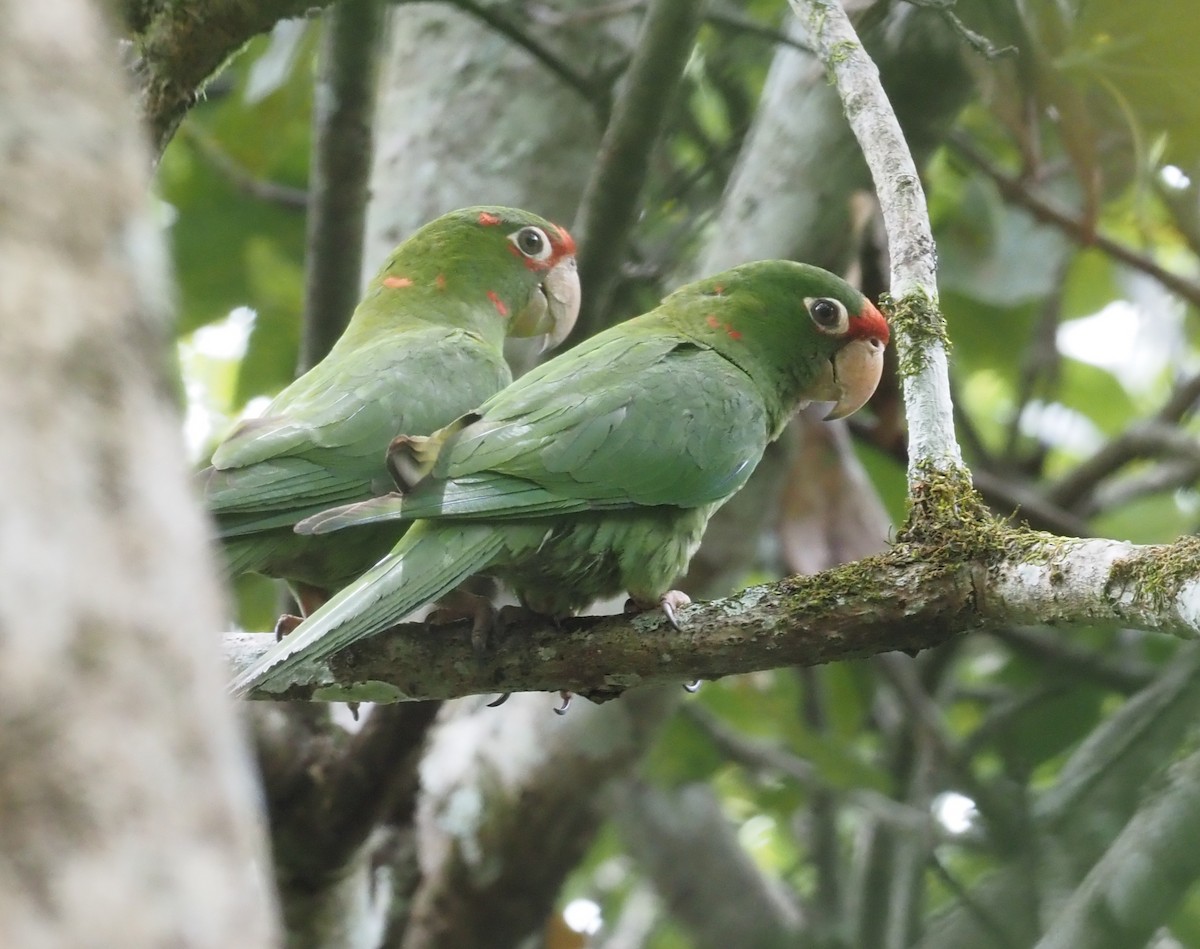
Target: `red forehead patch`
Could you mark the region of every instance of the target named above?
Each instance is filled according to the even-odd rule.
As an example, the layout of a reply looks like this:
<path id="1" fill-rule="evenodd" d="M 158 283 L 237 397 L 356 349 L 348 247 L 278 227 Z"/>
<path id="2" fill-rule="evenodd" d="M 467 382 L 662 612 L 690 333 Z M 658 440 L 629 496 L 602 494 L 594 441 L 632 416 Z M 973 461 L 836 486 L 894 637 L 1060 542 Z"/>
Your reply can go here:
<path id="1" fill-rule="evenodd" d="M 562 249 L 566 254 L 573 255 L 576 253 L 576 246 L 572 237 L 566 229 L 556 224 L 554 226 L 558 233 Z"/>
<path id="2" fill-rule="evenodd" d="M 484 211 L 479 214 L 478 223 L 484 226 L 495 226 L 501 223 L 500 217 L 489 212 Z"/>

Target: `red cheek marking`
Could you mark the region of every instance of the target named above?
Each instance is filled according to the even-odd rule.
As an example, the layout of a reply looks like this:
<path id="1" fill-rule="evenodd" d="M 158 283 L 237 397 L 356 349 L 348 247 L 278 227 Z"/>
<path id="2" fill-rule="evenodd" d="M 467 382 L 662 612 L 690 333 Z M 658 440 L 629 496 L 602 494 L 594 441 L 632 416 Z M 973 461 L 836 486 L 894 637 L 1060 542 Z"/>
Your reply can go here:
<path id="1" fill-rule="evenodd" d="M 715 295 L 719 296 L 723 294 L 725 288 L 722 284 L 718 284 L 713 287 L 713 291 Z"/>
<path id="2" fill-rule="evenodd" d="M 726 324 L 726 333 L 729 338 L 734 341 L 740 341 L 743 335 L 738 331 L 733 329 Z"/>
<path id="3" fill-rule="evenodd" d="M 714 315 L 709 314 L 706 319 L 706 322 L 709 327 L 715 329 L 720 327 L 720 320 Z"/>
<path id="4" fill-rule="evenodd" d="M 504 317 L 508 317 L 508 308 L 495 291 L 489 290 L 486 295 L 493 304 L 500 316 Z"/>
<path id="5" fill-rule="evenodd" d="M 485 211 L 480 213 L 478 219 L 479 224 L 486 226 L 495 226 L 501 223 L 500 217 Z"/>
<path id="6" fill-rule="evenodd" d="M 435 278 L 435 286 L 440 290 L 444 290 L 446 286 L 446 278 L 444 274 L 440 273 Z"/>
<path id="7" fill-rule="evenodd" d="M 397 289 L 411 287 L 414 282 L 410 279 L 405 277 L 390 276 L 383 278 L 382 286 L 393 289 Z"/>

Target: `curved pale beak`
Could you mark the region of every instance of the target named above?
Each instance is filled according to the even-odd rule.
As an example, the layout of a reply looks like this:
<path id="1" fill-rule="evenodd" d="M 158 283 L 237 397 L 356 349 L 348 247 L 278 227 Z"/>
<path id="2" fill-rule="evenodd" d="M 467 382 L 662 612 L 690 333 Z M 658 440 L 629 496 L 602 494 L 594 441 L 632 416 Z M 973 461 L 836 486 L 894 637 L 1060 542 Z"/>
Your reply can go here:
<path id="1" fill-rule="evenodd" d="M 836 420 L 848 416 L 863 406 L 874 392 L 881 378 L 885 343 L 881 340 L 873 337 L 854 339 L 838 351 L 830 361 L 832 373 L 831 385 L 828 391 L 828 400 L 835 400 L 835 404 L 824 420 Z"/>
<path id="2" fill-rule="evenodd" d="M 564 258 L 547 271 L 541 283 L 534 291 L 529 303 L 516 317 L 510 327 L 509 335 L 517 337 L 545 336 L 541 351 L 553 349 L 562 343 L 574 327 L 580 306 L 581 292 L 575 257 L 569 256 Z"/>

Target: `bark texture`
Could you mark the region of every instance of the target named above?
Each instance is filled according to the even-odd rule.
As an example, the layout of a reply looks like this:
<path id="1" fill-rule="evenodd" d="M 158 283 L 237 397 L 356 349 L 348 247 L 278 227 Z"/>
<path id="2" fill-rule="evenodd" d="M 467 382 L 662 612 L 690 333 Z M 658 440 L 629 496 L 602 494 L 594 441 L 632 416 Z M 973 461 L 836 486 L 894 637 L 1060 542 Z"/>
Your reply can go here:
<path id="1" fill-rule="evenodd" d="M 0 565 L 0 877 L 0 943 L 10 946 L 74 945 L 223 947 L 269 945 L 273 933 L 271 896 L 254 868 L 262 849 L 248 767 L 230 704 L 222 698 L 223 669 L 210 631 L 221 615 L 201 519 L 189 489 L 168 367 L 168 287 L 163 242 L 149 220 L 146 193 L 149 163 L 118 75 L 113 37 L 94 4 L 71 0 L 28 4 L 0 2 L 0 149 L 5 171 L 0 180 L 0 412 L 0 481 Z"/>
<path id="2" fill-rule="evenodd" d="M 1142 546 L 1102 539 L 1077 540 L 991 526 L 981 521 L 982 535 L 965 528 L 897 544 L 886 553 L 809 577 L 794 577 L 679 612 L 683 633 L 674 631 L 657 611 L 637 616 L 577 617 L 555 626 L 537 622 L 512 628 L 484 659 L 474 655 L 465 623 L 430 637 L 424 624 L 402 625 L 300 671 L 276 692 L 258 691 L 253 698 L 355 698 L 388 701 L 450 697 L 478 692 L 567 689 L 601 699 L 635 685 L 705 678 L 796 665 L 807 666 L 896 650 L 914 651 L 935 647 L 965 632 L 993 624 L 1026 623 L 1131 625 L 1191 639 L 1200 636 L 1200 542 L 1188 537 L 1172 545 Z M 246 665 L 273 644 L 265 634 L 229 634 L 226 651 L 234 665 Z"/>

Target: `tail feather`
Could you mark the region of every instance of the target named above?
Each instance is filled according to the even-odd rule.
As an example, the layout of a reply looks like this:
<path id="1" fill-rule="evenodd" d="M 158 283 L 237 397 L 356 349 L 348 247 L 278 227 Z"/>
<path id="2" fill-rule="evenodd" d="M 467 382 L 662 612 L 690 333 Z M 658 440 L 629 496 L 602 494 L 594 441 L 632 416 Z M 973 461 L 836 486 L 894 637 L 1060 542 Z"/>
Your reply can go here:
<path id="1" fill-rule="evenodd" d="M 295 630 L 233 679 L 228 691 L 239 697 L 307 662 L 320 660 L 359 640 L 390 627 L 420 607 L 444 595 L 469 576 L 486 567 L 504 545 L 503 533 L 485 525 L 454 524 L 442 527 L 419 521 L 406 533 L 387 556 L 303 621 Z"/>
<path id="2" fill-rule="evenodd" d="M 261 537 L 237 538 L 222 545 L 225 575 L 228 580 L 249 572 L 254 572 L 270 562 L 271 555 L 279 545 L 279 538 L 269 535 Z"/>
<path id="3" fill-rule="evenodd" d="M 298 534 L 323 534 L 351 527 L 397 520 L 414 520 L 424 518 L 520 518 L 548 514 L 559 514 L 623 506 L 628 503 L 624 497 L 600 498 L 571 497 L 551 490 L 527 479 L 488 472 L 484 472 L 426 486 L 410 495 L 394 493 L 326 510 L 300 520 L 294 528 Z"/>

